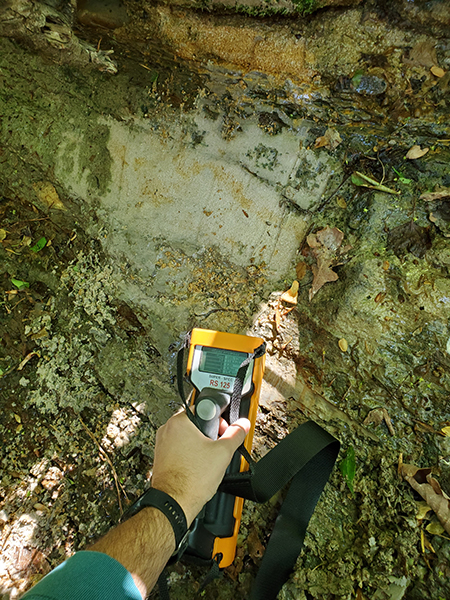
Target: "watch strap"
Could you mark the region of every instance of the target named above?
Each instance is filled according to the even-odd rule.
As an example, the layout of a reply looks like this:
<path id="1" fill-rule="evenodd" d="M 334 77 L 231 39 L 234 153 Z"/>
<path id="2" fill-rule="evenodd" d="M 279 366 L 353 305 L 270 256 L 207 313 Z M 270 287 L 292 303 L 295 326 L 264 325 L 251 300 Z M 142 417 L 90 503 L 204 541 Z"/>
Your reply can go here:
<path id="1" fill-rule="evenodd" d="M 188 531 L 186 517 L 182 508 L 171 496 L 164 492 L 155 488 L 150 488 L 140 496 L 140 497 L 130 508 L 123 517 L 129 518 L 137 513 L 145 507 L 154 507 L 161 511 L 168 519 L 174 531 L 176 548 L 175 552 L 178 552 L 180 546 L 185 539 Z"/>

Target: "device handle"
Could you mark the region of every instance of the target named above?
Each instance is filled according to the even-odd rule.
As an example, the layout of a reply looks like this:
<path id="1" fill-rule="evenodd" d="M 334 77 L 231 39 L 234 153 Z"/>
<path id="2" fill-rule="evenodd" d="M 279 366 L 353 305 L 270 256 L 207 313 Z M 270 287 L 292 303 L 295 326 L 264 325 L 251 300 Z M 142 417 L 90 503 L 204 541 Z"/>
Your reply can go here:
<path id="1" fill-rule="evenodd" d="M 210 388 L 204 388 L 197 396 L 194 403 L 195 408 L 195 412 L 200 429 L 204 435 L 214 440 L 218 439 L 219 431 L 220 418 L 223 413 L 230 403 L 230 395 L 225 392 Z"/>

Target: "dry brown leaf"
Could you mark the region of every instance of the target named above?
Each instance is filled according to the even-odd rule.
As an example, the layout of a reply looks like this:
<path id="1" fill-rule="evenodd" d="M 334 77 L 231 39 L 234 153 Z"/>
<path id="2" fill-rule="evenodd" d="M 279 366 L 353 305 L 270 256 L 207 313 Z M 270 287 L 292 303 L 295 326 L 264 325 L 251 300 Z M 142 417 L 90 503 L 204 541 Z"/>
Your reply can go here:
<path id="1" fill-rule="evenodd" d="M 340 134 L 335 130 L 331 128 L 328 128 L 323 136 L 318 137 L 315 141 L 315 148 L 325 147 L 333 151 L 342 141 Z"/>
<path id="2" fill-rule="evenodd" d="M 327 227 L 314 234 L 307 235 L 307 242 L 316 261 L 316 265 L 312 265 L 313 279 L 311 288 L 309 292 L 309 300 L 311 301 L 313 297 L 325 283 L 336 281 L 339 277 L 331 268 L 337 264 L 337 259 L 336 255 L 342 243 L 344 236 L 343 232 L 336 228 Z M 350 248 L 346 246 L 345 251 Z"/>
<path id="3" fill-rule="evenodd" d="M 320 248 L 321 244 L 318 240 L 316 234 L 309 234 L 306 239 L 308 246 L 313 249 L 316 248 Z"/>
<path id="4" fill-rule="evenodd" d="M 445 71 L 440 67 L 435 65 L 433 65 L 430 70 L 432 74 L 439 78 L 443 77 L 445 75 Z"/>
<path id="5" fill-rule="evenodd" d="M 297 279 L 298 281 L 302 280 L 305 275 L 307 270 L 307 266 L 305 262 L 301 261 L 296 265 L 296 271 Z"/>
<path id="6" fill-rule="evenodd" d="M 330 267 L 330 260 L 327 256 L 327 258 L 317 257 L 317 265 L 313 265 L 312 270 L 314 278 L 311 288 L 309 292 L 309 298 L 310 302 L 313 297 L 319 290 L 322 286 L 328 282 L 332 282 L 337 280 L 338 276 Z"/>
<path id="7" fill-rule="evenodd" d="M 346 209 L 347 207 L 347 203 L 343 197 L 339 196 L 336 198 L 336 202 L 339 207 L 343 209 Z"/>
<path id="8" fill-rule="evenodd" d="M 275 324 L 276 330 L 278 333 L 281 323 L 281 317 L 280 308 L 281 307 L 277 306 L 275 312 Z"/>
<path id="9" fill-rule="evenodd" d="M 364 598 L 361 588 L 358 588 L 357 592 L 356 593 L 356 599 L 354 600 L 365 600 L 365 596 Z"/>
<path id="10" fill-rule="evenodd" d="M 435 553 L 435 551 L 431 543 L 426 536 L 423 529 L 422 531 L 421 529 L 421 538 L 422 552 L 425 553 L 425 548 L 433 553 Z"/>
<path id="11" fill-rule="evenodd" d="M 347 352 L 348 348 L 348 343 L 346 339 L 345 338 L 341 338 L 338 342 L 339 348 L 340 348 L 342 352 Z"/>
<path id="12" fill-rule="evenodd" d="M 42 181 L 33 183 L 33 187 L 37 196 L 41 202 L 45 204 L 48 208 L 53 209 L 62 210 L 66 210 L 66 208 L 60 199 L 58 194 L 53 184 L 47 181 Z"/>
<path id="13" fill-rule="evenodd" d="M 255 561 L 263 556 L 265 548 L 261 542 L 259 538 L 258 533 L 256 528 L 252 528 L 252 529 L 247 538 L 248 550 L 250 557 Z"/>
<path id="14" fill-rule="evenodd" d="M 28 362 L 29 360 L 35 356 L 39 356 L 39 354 L 38 353 L 33 351 L 33 352 L 28 353 L 27 355 L 21 362 L 17 368 L 18 371 L 21 371 Z"/>
<path id="15" fill-rule="evenodd" d="M 414 465 L 409 465 L 403 464 L 401 467 L 401 474 L 414 490 L 418 492 L 434 512 L 446 531 L 450 534 L 450 498 L 442 490 L 438 482 L 431 474 L 431 468 L 419 468 Z"/>
<path id="16" fill-rule="evenodd" d="M 426 154 L 429 150 L 429 148 L 425 148 L 421 149 L 419 145 L 413 145 L 408 151 L 406 155 L 406 158 L 411 160 L 420 158 Z"/>
<path id="17" fill-rule="evenodd" d="M 385 408 L 380 407 L 370 411 L 363 422 L 363 426 L 373 422 L 377 427 L 384 421 L 391 435 L 395 435 L 395 431 L 393 427 L 392 422 L 388 413 Z"/>
<path id="18" fill-rule="evenodd" d="M 282 300 L 291 304 L 297 304 L 299 284 L 297 280 L 294 280 L 292 284 L 290 289 L 285 292 L 281 295 L 281 300 Z"/>
<path id="19" fill-rule="evenodd" d="M 327 227 L 317 232 L 316 236 L 321 245 L 333 251 L 335 251 L 341 246 L 344 236 L 343 232 L 337 228 L 331 228 Z"/>
<path id="20" fill-rule="evenodd" d="M 438 200 L 444 198 L 450 197 L 450 188 L 445 188 L 434 192 L 430 192 L 422 194 L 419 198 L 426 201 L 431 201 Z"/>
<path id="21" fill-rule="evenodd" d="M 409 54 L 409 61 L 404 61 L 416 64 L 427 67 L 431 67 L 437 63 L 437 57 L 435 45 L 428 41 L 417 43 L 411 50 Z"/>

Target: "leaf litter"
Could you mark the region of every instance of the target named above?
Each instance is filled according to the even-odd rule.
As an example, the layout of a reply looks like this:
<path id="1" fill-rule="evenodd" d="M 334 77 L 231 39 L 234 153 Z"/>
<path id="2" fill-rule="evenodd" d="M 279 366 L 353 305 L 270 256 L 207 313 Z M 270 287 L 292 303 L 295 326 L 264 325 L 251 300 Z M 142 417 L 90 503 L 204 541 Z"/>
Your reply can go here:
<path id="1" fill-rule="evenodd" d="M 418 145 L 413 145 L 408 151 L 405 157 L 407 159 L 414 160 L 412 159 L 417 159 L 422 157 L 429 152 L 429 148 L 428 147 L 424 148 L 422 148 Z"/>
<path id="2" fill-rule="evenodd" d="M 414 490 L 420 494 L 427 504 L 435 513 L 446 532 L 450 534 L 450 498 L 442 489 L 438 481 L 433 477 L 431 468 L 421 468 L 414 465 L 401 463 L 399 469 L 401 475 L 411 486 Z"/>
<path id="3" fill-rule="evenodd" d="M 335 150 L 342 141 L 340 134 L 336 130 L 332 128 L 328 128 L 323 136 L 319 136 L 315 141 L 314 148 L 319 148 L 324 147 L 330 150 Z"/>
<path id="4" fill-rule="evenodd" d="M 341 257 L 352 247 L 348 246 L 341 249 L 341 245 L 344 238 L 344 233 L 337 228 L 330 228 L 328 226 L 314 234 L 307 235 L 307 241 L 310 251 L 317 264 L 312 264 L 313 280 L 309 295 L 310 301 L 325 284 L 329 282 L 333 282 L 338 279 L 338 275 L 332 268 L 340 264 Z"/>

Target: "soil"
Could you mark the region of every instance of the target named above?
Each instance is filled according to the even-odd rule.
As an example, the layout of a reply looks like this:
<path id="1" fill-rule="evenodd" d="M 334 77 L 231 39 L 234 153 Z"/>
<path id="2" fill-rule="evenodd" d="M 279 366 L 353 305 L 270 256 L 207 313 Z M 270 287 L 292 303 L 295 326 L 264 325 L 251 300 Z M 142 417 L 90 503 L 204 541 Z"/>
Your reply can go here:
<path id="1" fill-rule="evenodd" d="M 127 48 L 129 30 L 102 41 L 115 49 L 117 75 L 53 63 L 31 54 L 15 42 L 1 38 L 0 263 L 0 473 L 0 599 L 14 600 L 68 556 L 86 547 L 117 522 L 125 509 L 145 488 L 151 475 L 155 431 L 179 406 L 175 383 L 175 353 L 183 334 L 193 326 L 259 335 L 268 343 L 267 366 L 253 452 L 258 458 L 306 418 L 315 420 L 342 441 L 341 455 L 313 516 L 295 571 L 278 596 L 284 600 L 441 600 L 450 597 L 450 539 L 432 513 L 418 514 L 421 499 L 398 474 L 398 460 L 430 468 L 450 495 L 450 438 L 442 428 L 450 426 L 449 233 L 449 84 L 450 46 L 446 37 L 433 38 L 444 74 L 433 75 L 424 49 L 416 48 L 429 34 L 413 29 L 389 29 L 390 49 L 360 55 L 360 72 L 343 51 L 334 79 L 331 32 L 324 52 L 322 79 L 307 83 L 205 62 L 185 62 L 152 42 L 143 53 L 141 37 Z M 207 121 L 229 150 L 254 126 L 265 139 L 248 150 L 239 164 L 244 172 L 277 194 L 289 218 L 303 221 L 294 259 L 282 275 L 261 260 L 248 259 L 238 242 L 234 252 L 212 244 L 196 247 L 162 234 L 147 237 L 133 224 L 129 204 L 120 211 L 108 196 L 114 181 L 111 121 L 137 135 L 142 123 L 166 141 L 182 128 L 186 147 L 197 149 L 208 143 Z M 202 592 L 204 598 L 247 598 L 281 501 L 278 495 L 266 506 L 245 504 L 236 562 Z M 330 226 L 345 233 L 341 251 L 333 253 L 329 264 L 339 278 L 326 283 L 309 299 L 317 261 L 307 236 Z M 168 570 L 171 598 L 195 599 L 205 571 L 180 563 Z M 301 159 L 286 177 L 282 147 L 294 136 Z M 279 298 L 296 278 L 300 283 L 297 305 L 290 305 Z M 341 137 L 337 146 L 316 146 L 329 127 Z M 355 451 L 355 473 L 350 482 L 344 475 L 343 460 Z M 404 158 L 414 144 L 429 150 L 419 159 Z M 376 182 L 367 188 L 351 175 L 363 173 Z M 98 32 L 79 28 L 76 34 L 91 42 Z M 441 190 L 441 198 L 423 199 L 420 195 Z M 354 9 L 339 16 L 355 22 Z M 377 182 L 401 194 L 383 193 Z M 74 174 L 81 183 L 74 192 Z"/>

